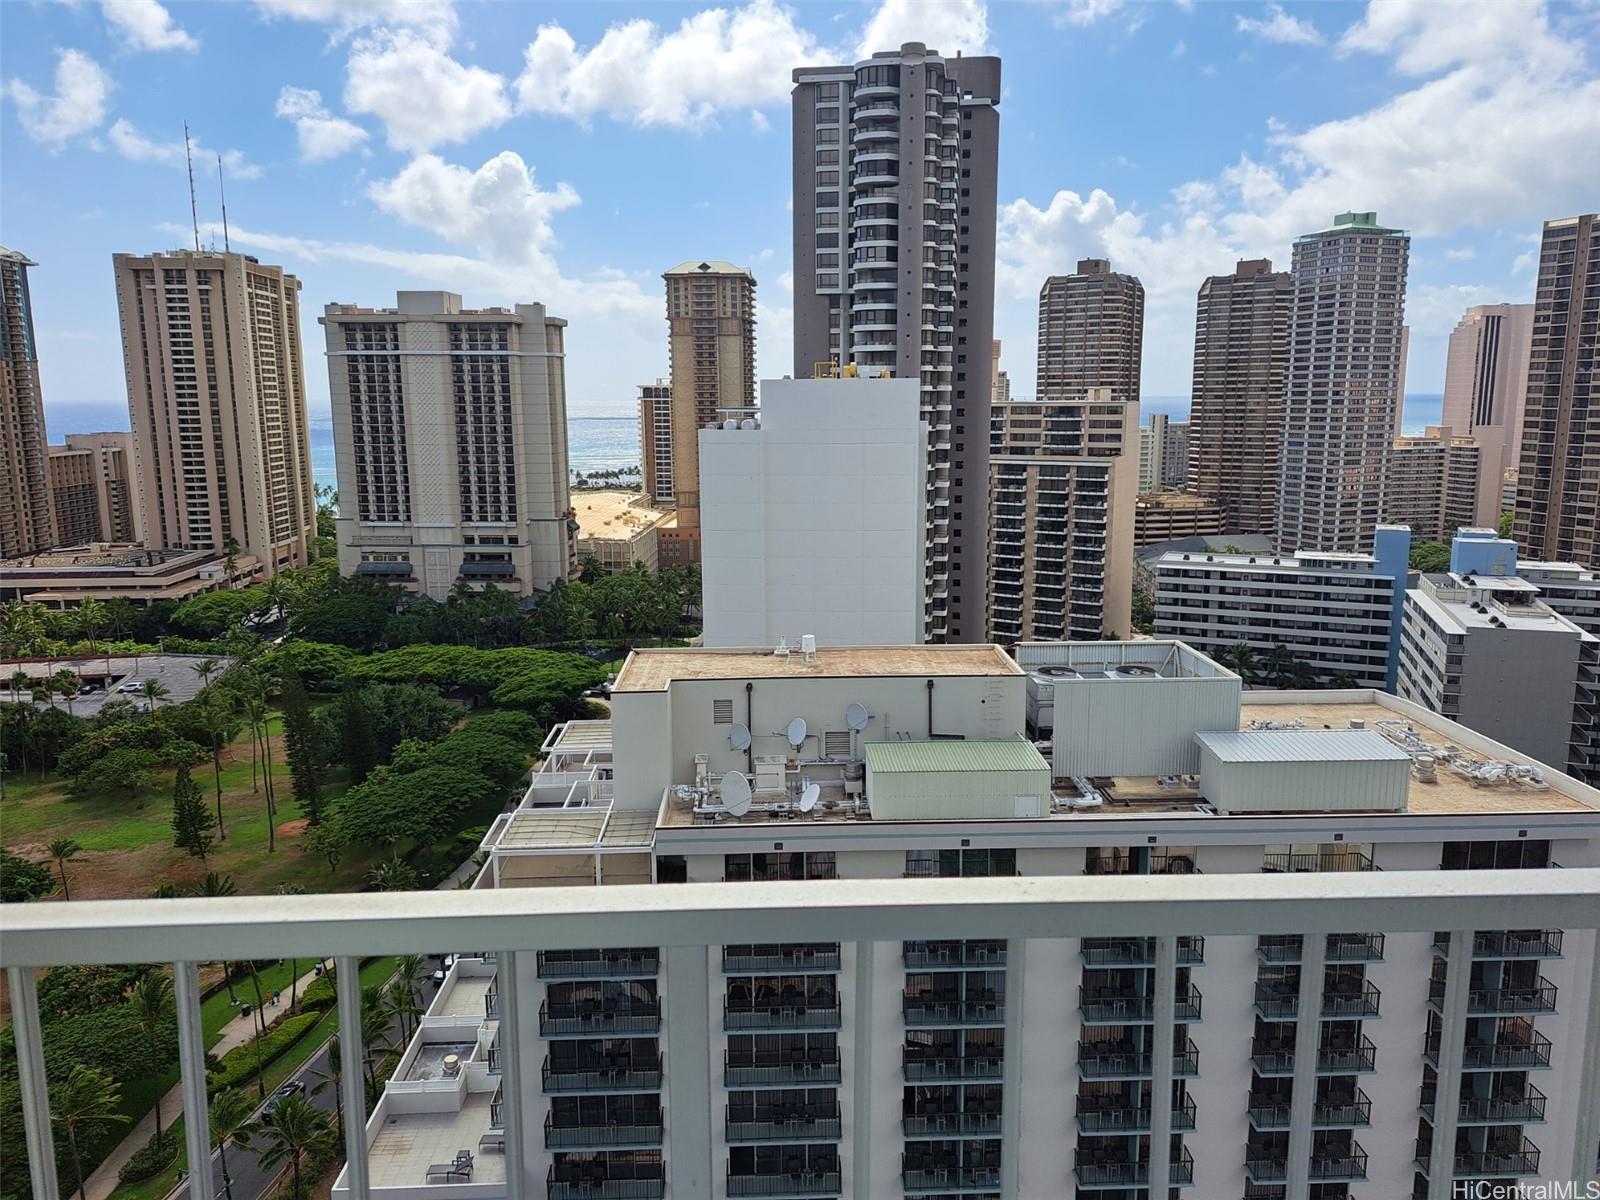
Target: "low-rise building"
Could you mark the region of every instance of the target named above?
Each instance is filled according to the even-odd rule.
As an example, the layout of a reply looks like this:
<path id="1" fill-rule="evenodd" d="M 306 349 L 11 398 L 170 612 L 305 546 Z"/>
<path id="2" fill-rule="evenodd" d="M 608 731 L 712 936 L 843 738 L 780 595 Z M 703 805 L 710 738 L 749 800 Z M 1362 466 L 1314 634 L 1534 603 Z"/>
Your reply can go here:
<path id="1" fill-rule="evenodd" d="M 1135 506 L 1134 546 L 1139 547 L 1191 537 L 1212 537 L 1225 533 L 1221 510 L 1216 501 L 1204 497 L 1178 492 L 1157 491 L 1140 495 Z"/>
<path id="2" fill-rule="evenodd" d="M 619 573 L 640 564 L 652 572 L 659 568 L 658 538 L 660 526 L 673 514 L 652 506 L 643 493 L 607 489 L 603 490 L 576 490 L 571 493 L 572 508 L 579 526 L 577 537 L 577 554 L 580 566 L 589 557 L 599 561 L 607 573 Z"/>
<path id="3" fill-rule="evenodd" d="M 1402 526 L 1380 526 L 1374 535 L 1374 554 L 1301 552 L 1295 555 L 1183 552 L 1165 553 L 1155 567 L 1155 636 L 1176 639 L 1216 656 L 1242 644 L 1260 656 L 1282 646 L 1324 682 L 1347 681 L 1360 686 L 1392 689 L 1396 672 L 1400 613 L 1406 585 L 1411 534 Z"/>
<path id="4" fill-rule="evenodd" d="M 141 607 L 157 600 L 180 602 L 211 591 L 251 585 L 263 579 L 263 566 L 254 556 L 241 553 L 234 557 L 231 579 L 226 556 L 212 551 L 151 550 L 142 546 L 98 543 L 83 546 L 67 547 L 0 562 L 0 601 L 20 600 L 58 609 L 75 607 L 85 600 L 124 600 Z"/>

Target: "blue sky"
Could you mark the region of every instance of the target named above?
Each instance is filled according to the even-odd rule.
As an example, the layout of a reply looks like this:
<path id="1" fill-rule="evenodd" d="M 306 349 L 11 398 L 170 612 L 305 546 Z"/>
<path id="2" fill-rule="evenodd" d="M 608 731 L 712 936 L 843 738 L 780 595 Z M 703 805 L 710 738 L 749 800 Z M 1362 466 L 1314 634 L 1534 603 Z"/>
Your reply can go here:
<path id="1" fill-rule="evenodd" d="M 540 300 L 569 320 L 568 407 L 577 414 L 633 413 L 636 384 L 667 372 L 660 271 L 688 258 L 716 257 L 751 265 L 760 281 L 759 374 L 790 370 L 789 69 L 920 39 L 945 52 L 997 52 L 1004 60 L 996 328 L 1016 395 L 1031 394 L 1036 293 L 1044 277 L 1095 255 L 1141 277 L 1149 295 L 1144 367 L 1147 396 L 1187 394 L 1195 292 L 1204 276 L 1259 254 L 1287 264 L 1290 240 L 1350 207 L 1415 232 L 1409 294 L 1411 393 L 1442 389 L 1445 338 L 1467 304 L 1532 300 L 1533 256 L 1541 220 L 1600 206 L 1600 5 L 1596 0 L 1259 4 L 1221 0 L 852 0 L 842 3 L 644 4 L 375 0 L 246 0 L 207 2 L 12 0 L 0 7 L 0 241 L 30 255 L 49 425 L 54 436 L 126 415 L 109 255 L 185 244 L 190 236 L 181 124 L 193 128 L 203 240 L 218 220 L 216 154 L 224 155 L 232 246 L 284 265 L 302 278 L 308 387 L 314 414 L 327 411 L 319 312 L 327 301 L 390 304 L 396 288 L 447 287 L 474 305 Z"/>

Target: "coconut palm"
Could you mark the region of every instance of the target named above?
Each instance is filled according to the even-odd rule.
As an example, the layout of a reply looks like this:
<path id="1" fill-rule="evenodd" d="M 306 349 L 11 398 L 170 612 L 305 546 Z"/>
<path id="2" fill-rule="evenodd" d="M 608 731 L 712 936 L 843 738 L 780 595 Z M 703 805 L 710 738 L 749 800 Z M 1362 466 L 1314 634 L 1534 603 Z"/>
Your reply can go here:
<path id="1" fill-rule="evenodd" d="M 425 1008 L 422 998 L 423 986 L 429 975 L 428 965 L 422 955 L 403 955 L 397 960 L 396 974 L 391 984 L 391 993 L 395 1009 L 402 1022 L 402 1032 L 407 1038 L 414 1029 Z"/>
<path id="2" fill-rule="evenodd" d="M 171 981 L 164 971 L 153 968 L 137 979 L 132 988 L 130 999 L 137 1021 L 144 1035 L 153 1063 L 162 1066 L 162 1033 L 168 1016 L 173 1010 L 173 990 Z M 164 1130 L 162 1122 L 160 1089 L 156 1088 L 155 1101 L 156 1131 L 155 1140 L 158 1145 L 164 1140 Z"/>
<path id="3" fill-rule="evenodd" d="M 27 672 L 19 668 L 13 671 L 8 681 L 12 696 L 13 702 L 19 702 L 22 691 L 31 691 L 32 687 L 31 679 Z"/>
<path id="4" fill-rule="evenodd" d="M 342 1085 L 342 1076 L 341 1043 L 336 1036 L 328 1042 L 326 1050 L 326 1068 L 312 1072 L 318 1081 L 311 1089 L 313 1095 L 320 1095 L 329 1088 L 333 1088 L 336 1102 L 333 1107 L 337 1118 L 338 1137 L 342 1143 L 344 1138 L 343 1103 L 339 1098 Z"/>
<path id="5" fill-rule="evenodd" d="M 149 679 L 143 682 L 140 693 L 150 704 L 152 712 L 158 707 L 159 701 L 169 698 L 171 694 L 169 689 L 157 680 Z"/>
<path id="6" fill-rule="evenodd" d="M 219 840 L 226 840 L 226 831 L 223 823 L 221 769 L 222 746 L 224 739 L 230 732 L 230 714 L 225 698 L 208 686 L 198 696 L 201 722 L 211 740 L 215 787 L 215 805 Z M 196 671 L 210 663 L 214 671 L 215 660 L 208 659 L 196 665 Z"/>
<path id="7" fill-rule="evenodd" d="M 259 1151 L 261 1164 L 270 1174 L 285 1163 L 290 1165 L 292 1180 L 292 1197 L 298 1200 L 302 1197 L 301 1166 L 307 1157 L 336 1150 L 334 1127 L 328 1117 L 299 1093 L 283 1097 L 270 1117 L 240 1131 L 235 1138 Z"/>
<path id="8" fill-rule="evenodd" d="M 120 1087 L 106 1072 L 80 1064 L 73 1066 L 66 1080 L 50 1089 L 53 1121 L 66 1137 L 78 1182 L 79 1200 L 86 1200 L 85 1178 L 79 1142 L 80 1136 L 105 1124 L 126 1124 L 130 1118 L 119 1111 L 121 1100 Z"/>
<path id="9" fill-rule="evenodd" d="M 360 1020 L 367 1086 L 368 1104 L 375 1103 L 381 1090 L 376 1073 L 380 1053 L 391 1049 L 390 1032 L 397 1014 L 389 990 L 380 985 L 372 985 L 361 990 Z M 359 986 L 358 976 L 352 983 Z"/>
<path id="10" fill-rule="evenodd" d="M 270 742 L 270 712 L 264 695 L 258 693 L 246 696 L 243 701 L 245 714 L 261 744 L 262 752 L 268 817 L 269 851 L 275 849 L 275 835 L 273 821 L 275 817 L 275 787 L 272 776 L 272 762 Z"/>
<path id="11" fill-rule="evenodd" d="M 291 1010 L 295 1007 L 297 996 L 298 972 L 296 959 L 290 959 L 291 998 L 290 1003 Z M 304 894 L 305 889 L 300 883 L 288 882 L 279 885 L 277 890 L 280 895 L 297 895 Z"/>
<path id="12" fill-rule="evenodd" d="M 1276 689 L 1288 688 L 1294 681 L 1297 662 L 1292 651 L 1282 643 L 1275 643 L 1267 652 L 1262 663 L 1263 673 L 1267 682 Z"/>
<path id="13" fill-rule="evenodd" d="M 73 713 L 73 701 L 77 694 L 79 683 L 77 676 L 71 670 L 61 669 L 52 674 L 47 682 L 53 692 L 63 698 L 66 702 L 69 715 Z"/>
<path id="14" fill-rule="evenodd" d="M 64 899 L 70 900 L 70 890 L 65 865 L 69 862 L 77 863 L 83 861 L 81 845 L 71 838 L 57 838 L 48 845 L 47 852 L 56 863 L 60 876 Z"/>
<path id="15" fill-rule="evenodd" d="M 21 658 L 36 652 L 45 634 L 45 611 L 41 605 L 17 600 L 0 605 L 0 653 L 9 658 Z"/>
<path id="16" fill-rule="evenodd" d="M 237 1088 L 220 1091 L 211 1101 L 208 1107 L 212 1138 L 218 1150 L 222 1172 L 223 1187 L 226 1200 L 232 1200 L 231 1179 L 226 1156 L 229 1141 L 236 1141 L 254 1111 L 255 1101 Z"/>

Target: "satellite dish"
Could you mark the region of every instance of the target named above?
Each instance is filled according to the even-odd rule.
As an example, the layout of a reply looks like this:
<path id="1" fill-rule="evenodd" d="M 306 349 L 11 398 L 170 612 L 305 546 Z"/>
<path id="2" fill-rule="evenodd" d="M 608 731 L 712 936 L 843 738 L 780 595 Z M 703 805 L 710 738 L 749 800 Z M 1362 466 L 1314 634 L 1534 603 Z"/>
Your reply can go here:
<path id="1" fill-rule="evenodd" d="M 816 783 L 810 783 L 805 786 L 798 803 L 798 809 L 802 814 L 812 811 L 820 800 L 821 790 L 820 785 Z"/>
<path id="2" fill-rule="evenodd" d="M 720 783 L 719 798 L 722 807 L 729 816 L 739 817 L 745 815 L 751 809 L 752 795 L 749 780 L 741 772 L 729 772 L 724 775 Z"/>
<path id="3" fill-rule="evenodd" d="M 845 715 L 847 725 L 851 730 L 859 732 L 864 729 L 871 717 L 865 706 L 858 702 L 851 702 L 847 707 Z"/>
<path id="4" fill-rule="evenodd" d="M 728 735 L 731 748 L 736 751 L 742 751 L 748 749 L 752 743 L 751 731 L 743 723 L 735 723 L 729 728 Z"/>
<path id="5" fill-rule="evenodd" d="M 791 746 L 797 750 L 802 746 L 807 736 L 807 725 L 804 718 L 797 716 L 789 722 L 786 731 L 786 736 Z"/>

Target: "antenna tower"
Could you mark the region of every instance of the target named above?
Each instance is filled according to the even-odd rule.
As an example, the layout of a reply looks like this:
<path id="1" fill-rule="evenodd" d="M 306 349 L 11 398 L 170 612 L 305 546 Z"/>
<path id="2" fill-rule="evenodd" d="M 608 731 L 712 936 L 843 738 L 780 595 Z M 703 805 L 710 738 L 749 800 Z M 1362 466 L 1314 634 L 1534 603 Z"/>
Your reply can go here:
<path id="1" fill-rule="evenodd" d="M 225 254 L 230 251 L 224 180 L 224 170 L 222 157 L 219 152 L 217 159 L 219 186 L 219 193 L 221 200 L 221 212 L 224 237 L 224 244 Z"/>
<path id="2" fill-rule="evenodd" d="M 189 128 L 185 120 L 184 127 L 186 156 L 191 204 L 191 212 L 193 232 L 194 248 L 197 253 L 201 250 L 198 233 L 198 223 L 193 170 L 192 151 Z"/>

